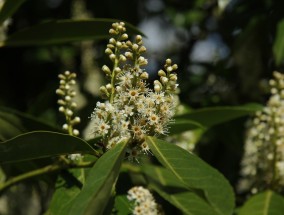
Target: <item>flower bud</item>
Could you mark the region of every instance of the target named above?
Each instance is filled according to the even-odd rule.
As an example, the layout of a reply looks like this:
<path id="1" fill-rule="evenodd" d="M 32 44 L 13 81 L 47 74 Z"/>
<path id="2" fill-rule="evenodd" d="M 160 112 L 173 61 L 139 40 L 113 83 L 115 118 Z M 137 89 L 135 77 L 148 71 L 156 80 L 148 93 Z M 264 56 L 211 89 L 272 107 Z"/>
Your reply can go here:
<path id="1" fill-rule="evenodd" d="M 68 95 L 66 96 L 65 97 L 66 102 L 67 101 L 71 101 L 71 97 Z"/>
<path id="2" fill-rule="evenodd" d="M 113 29 L 110 29 L 109 32 L 109 34 L 116 35 L 119 33 Z"/>
<path id="3" fill-rule="evenodd" d="M 177 75 L 175 74 L 170 74 L 170 79 L 171 81 L 175 81 L 176 83 L 177 79 Z"/>
<path id="4" fill-rule="evenodd" d="M 168 78 L 167 77 L 163 77 L 163 75 L 160 79 L 163 84 L 169 83 L 168 82 Z"/>
<path id="5" fill-rule="evenodd" d="M 112 61 L 115 61 L 116 57 L 115 54 L 110 54 L 109 57 Z"/>
<path id="6" fill-rule="evenodd" d="M 65 110 L 66 109 L 62 106 L 59 107 L 59 112 L 64 112 Z"/>
<path id="7" fill-rule="evenodd" d="M 58 95 L 64 96 L 65 94 L 63 90 L 59 89 L 57 89 L 56 92 L 57 96 Z"/>
<path id="8" fill-rule="evenodd" d="M 131 59 L 129 60 L 133 59 L 133 54 L 130 52 L 125 52 L 125 54 L 126 58 Z"/>
<path id="9" fill-rule="evenodd" d="M 125 40 L 128 39 L 128 36 L 126 33 L 122 34 L 121 39 L 121 40 Z"/>
<path id="10" fill-rule="evenodd" d="M 166 65 L 171 65 L 172 63 L 171 59 L 166 59 Z"/>
<path id="11" fill-rule="evenodd" d="M 118 67 L 117 67 L 113 70 L 117 73 L 120 73 L 121 71 L 122 70 Z"/>
<path id="12" fill-rule="evenodd" d="M 156 93 L 157 91 L 157 93 L 161 91 L 161 87 L 158 85 L 154 85 L 154 89 Z"/>
<path id="13" fill-rule="evenodd" d="M 66 105 L 66 102 L 64 100 L 60 99 L 56 102 L 60 105 Z"/>
<path id="14" fill-rule="evenodd" d="M 141 79 L 145 79 L 144 80 L 149 78 L 149 74 L 147 72 L 143 72 L 140 76 Z"/>
<path id="15" fill-rule="evenodd" d="M 77 129 L 73 129 L 73 134 L 74 136 L 78 136 L 79 135 L 79 131 Z"/>
<path id="16" fill-rule="evenodd" d="M 107 44 L 107 48 L 114 49 L 115 48 L 114 45 L 110 44 Z"/>
<path id="17" fill-rule="evenodd" d="M 69 125 L 65 124 L 61 127 L 65 130 L 68 130 L 68 126 Z"/>
<path id="18" fill-rule="evenodd" d="M 178 69 L 178 65 L 176 64 L 175 64 L 172 66 L 173 70 L 177 70 Z"/>
<path id="19" fill-rule="evenodd" d="M 111 72 L 108 66 L 104 65 L 102 68 L 102 70 L 106 73 L 104 74 L 110 75 L 111 73 Z"/>
<path id="20" fill-rule="evenodd" d="M 133 44 L 132 47 L 132 49 L 136 51 L 137 49 L 138 51 L 139 46 L 137 44 Z"/>
<path id="21" fill-rule="evenodd" d="M 127 60 L 125 56 L 121 54 L 119 58 L 120 61 L 125 62 Z"/>
<path id="22" fill-rule="evenodd" d="M 72 116 L 73 115 L 73 111 L 69 109 L 68 110 L 67 108 L 66 113 L 68 116 Z"/>
<path id="23" fill-rule="evenodd" d="M 108 95 L 109 93 L 106 88 L 105 86 L 101 86 L 100 88 L 100 92 L 104 94 Z"/>
<path id="24" fill-rule="evenodd" d="M 173 71 L 173 68 L 170 66 L 166 68 L 167 72 L 169 72 Z"/>
<path id="25" fill-rule="evenodd" d="M 111 84 L 107 84 L 106 87 L 106 88 L 109 92 L 112 88 L 112 85 Z"/>
<path id="26" fill-rule="evenodd" d="M 113 52 L 110 48 L 106 48 L 105 53 L 108 55 L 113 54 Z"/>
<path id="27" fill-rule="evenodd" d="M 146 47 L 145 46 L 141 46 L 139 49 L 139 53 L 143 53 L 146 52 Z"/>
<path id="28" fill-rule="evenodd" d="M 119 40 L 116 44 L 116 45 L 119 49 L 122 45 L 122 44 Z"/>
<path id="29" fill-rule="evenodd" d="M 159 70 L 158 73 L 159 76 L 161 76 L 165 77 L 166 75 L 166 74 L 163 70 Z"/>
<path id="30" fill-rule="evenodd" d="M 136 41 L 137 43 L 141 41 L 142 40 L 142 36 L 141 35 L 137 35 L 136 37 Z"/>

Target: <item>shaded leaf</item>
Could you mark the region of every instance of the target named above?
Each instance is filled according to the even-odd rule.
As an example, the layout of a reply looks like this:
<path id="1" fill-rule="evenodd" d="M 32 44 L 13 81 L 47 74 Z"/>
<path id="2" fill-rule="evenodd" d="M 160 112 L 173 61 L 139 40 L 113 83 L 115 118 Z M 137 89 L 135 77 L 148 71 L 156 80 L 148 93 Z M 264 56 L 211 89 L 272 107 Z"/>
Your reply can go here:
<path id="1" fill-rule="evenodd" d="M 251 114 L 262 109 L 264 107 L 258 104 L 249 104 L 247 105 L 240 106 L 222 107 L 214 107 L 204 108 L 197 110 L 181 115 L 176 116 L 176 121 L 181 120 L 191 120 L 196 122 L 200 124 L 205 127 L 209 127 L 235 119 L 241 117 Z"/>
<path id="2" fill-rule="evenodd" d="M 277 194 L 272 191 L 269 190 L 262 193 L 260 193 L 250 198 L 240 210 L 238 214 L 241 215 L 252 215 L 250 214 L 257 215 L 282 215 L 284 211 L 284 198 L 281 196 Z"/>
<path id="3" fill-rule="evenodd" d="M 53 132 L 43 131 L 36 131 L 23 134 L 9 140 L 0 143 L 0 163 L 15 162 L 26 160 L 36 159 L 41 158 L 55 156 L 63 154 L 82 153 L 88 153 L 92 154 L 96 152 L 89 146 L 87 142 L 79 138 L 65 134 Z"/>
<path id="4" fill-rule="evenodd" d="M 177 134 L 181 133 L 185 131 L 197 129 L 204 129 L 204 127 L 199 123 L 195 121 L 185 119 L 177 118 L 176 119 L 173 123 L 170 124 L 169 133 L 172 134 Z"/>
<path id="5" fill-rule="evenodd" d="M 208 204 L 208 202 L 201 196 L 199 196 L 198 191 L 193 190 L 189 191 L 185 185 L 179 181 L 180 180 L 167 169 L 151 165 L 143 165 L 142 168 L 147 177 L 149 182 L 148 186 L 156 191 L 161 196 L 166 200 L 179 209 L 184 213 L 190 215 L 199 215 L 206 214 L 215 215 L 217 214 L 214 210 L 212 206 Z"/>
<path id="6" fill-rule="evenodd" d="M 203 192 L 204 196 L 208 202 L 214 209 L 217 214 L 228 215 L 232 213 L 234 206 L 234 196 L 232 188 L 226 179 L 218 171 L 211 167 L 199 158 L 191 153 L 173 144 L 168 143 L 164 141 L 151 137 L 147 137 L 146 141 L 149 145 L 150 149 L 160 162 L 178 178 L 181 183 L 190 189 L 194 189 L 199 190 Z"/>
<path id="7" fill-rule="evenodd" d="M 87 40 L 91 40 L 104 39 L 109 38 L 109 30 L 113 22 L 117 22 L 119 20 L 109 19 L 86 19 L 84 20 L 59 20 L 47 22 L 31 27 L 15 33 L 11 35 L 4 41 L 0 45 L 1 46 L 22 46 L 47 45 L 65 43 Z M 139 34 L 144 35 L 140 31 L 130 24 L 126 22 L 127 32 L 129 34 Z"/>
<path id="8" fill-rule="evenodd" d="M 61 131 L 62 130 L 53 126 L 45 123 L 39 120 L 34 117 L 24 113 L 22 113 L 13 109 L 2 107 L 0 107 L 0 140 L 3 141 L 10 139 L 20 134 L 25 133 L 29 131 L 42 130 L 56 131 L 57 132 Z"/>
<path id="9" fill-rule="evenodd" d="M 11 17 L 17 10 L 21 5 L 21 4 L 25 2 L 25 0 L 6 0 L 3 5 L 0 11 L 0 24 L 1 26 L 3 22 L 7 19 Z"/>
<path id="10" fill-rule="evenodd" d="M 277 65 L 280 65 L 284 60 L 284 19 L 283 19 L 278 23 L 277 28 L 275 41 L 273 45 L 273 52 L 275 57 L 275 61 Z"/>
<path id="11" fill-rule="evenodd" d="M 70 209 L 65 211 L 57 214 L 64 215 L 66 214 L 71 215 L 82 215 L 89 214 L 98 215 L 103 213 L 105 209 L 109 199 L 111 196 L 112 189 L 114 188 L 120 169 L 121 164 L 124 158 L 127 143 L 120 143 L 110 150 L 103 155 L 96 163 L 92 168 L 89 173 L 87 178 L 82 190 L 70 204 Z"/>

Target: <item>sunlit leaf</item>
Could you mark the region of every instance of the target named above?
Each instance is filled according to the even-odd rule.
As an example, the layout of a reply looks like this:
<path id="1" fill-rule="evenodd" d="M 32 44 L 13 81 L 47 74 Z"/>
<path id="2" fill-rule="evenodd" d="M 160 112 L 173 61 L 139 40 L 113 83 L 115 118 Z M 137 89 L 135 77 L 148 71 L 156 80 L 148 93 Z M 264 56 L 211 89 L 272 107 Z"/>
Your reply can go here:
<path id="1" fill-rule="evenodd" d="M 260 110 L 262 110 L 263 106 L 256 104 L 250 104 L 241 106 L 221 107 L 214 107 L 204 108 L 197 110 L 181 115 L 176 116 L 176 121 L 181 120 L 191 120 L 196 122 L 200 124 L 205 127 L 209 127 L 222 123 L 241 117 L 246 116 Z"/>
<path id="2" fill-rule="evenodd" d="M 283 215 L 284 211 L 284 198 L 281 196 L 277 194 L 272 191 L 266 191 L 262 193 L 260 193 L 250 198 L 240 210 L 238 214 L 239 215 L 252 215 L 250 214 L 257 215 Z"/>
<path id="3" fill-rule="evenodd" d="M 277 28 L 275 41 L 273 45 L 273 52 L 275 57 L 275 61 L 277 65 L 279 65 L 284 62 L 284 21 L 283 19 L 278 23 Z"/>
<path id="4" fill-rule="evenodd" d="M 3 22 L 7 19 L 11 17 L 17 10 L 21 5 L 21 4 L 25 2 L 25 0 L 6 0 L 3 5 L 0 11 L 0 24 L 1 26 Z"/>
<path id="5" fill-rule="evenodd" d="M 73 42 L 77 41 L 90 40 L 104 39 L 109 38 L 109 30 L 113 22 L 119 21 L 120 20 L 108 19 L 85 19 L 83 20 L 59 20 L 47 22 L 22 30 L 11 35 L 4 41 L 0 45 L 1 46 L 23 46 L 46 45 L 57 44 Z M 139 30 L 130 24 L 126 22 L 127 33 L 131 35 L 132 34 L 139 34 L 144 35 Z"/>
<path id="6" fill-rule="evenodd" d="M 172 173 L 168 170 L 164 168 L 158 167 L 151 165 L 143 165 L 142 167 L 143 171 L 146 175 L 148 180 L 148 187 L 154 189 L 161 196 L 166 200 L 176 207 L 180 209 L 184 214 L 194 215 L 207 214 L 214 215 L 219 214 L 214 211 L 213 207 L 202 197 L 198 195 L 198 191 L 193 190 L 189 191 L 185 185 L 179 181 L 179 179 Z"/>
<path id="7" fill-rule="evenodd" d="M 13 109 L 2 107 L 0 107 L 0 140 L 3 141 L 10 139 L 20 134 L 25 133 L 29 131 L 42 130 L 56 131 L 56 132 L 60 131 L 60 129 L 39 120 L 34 117 L 24 113 L 22 113 Z"/>
<path id="8" fill-rule="evenodd" d="M 83 140 L 79 138 L 65 134 L 53 132 L 43 131 L 36 131 L 19 135 L 9 140 L 0 143 L 0 163 L 15 162 L 26 160 L 36 159 L 41 158 L 55 156 L 63 154 L 82 153 L 87 153 L 94 154 L 95 152 L 89 144 Z"/>
<path id="9" fill-rule="evenodd" d="M 234 206 L 234 196 L 232 188 L 226 179 L 218 171 L 211 167 L 199 158 L 191 153 L 173 144 L 168 143 L 164 141 L 148 136 L 146 140 L 151 150 L 156 157 L 161 163 L 164 166 L 174 174 L 184 186 L 188 187 L 190 189 L 194 189 L 202 191 L 204 196 L 208 202 L 214 209 L 217 214 L 227 215 L 232 213 Z"/>
<path id="10" fill-rule="evenodd" d="M 94 166 L 90 171 L 87 178 L 82 190 L 70 204 L 69 203 L 70 207 L 67 213 L 58 213 L 64 215 L 66 214 L 71 215 L 84 215 L 89 214 L 96 215 L 103 214 L 109 199 L 111 196 L 112 189 L 114 188 L 120 169 L 121 164 L 124 158 L 126 147 L 126 143 L 120 143 L 112 149 L 107 152 L 98 160 Z"/>
<path id="11" fill-rule="evenodd" d="M 185 119 L 177 118 L 176 119 L 176 120 L 170 124 L 169 133 L 172 134 L 177 134 L 181 133 L 185 131 L 199 129 L 204 129 L 204 127 L 199 123 L 195 121 Z"/>

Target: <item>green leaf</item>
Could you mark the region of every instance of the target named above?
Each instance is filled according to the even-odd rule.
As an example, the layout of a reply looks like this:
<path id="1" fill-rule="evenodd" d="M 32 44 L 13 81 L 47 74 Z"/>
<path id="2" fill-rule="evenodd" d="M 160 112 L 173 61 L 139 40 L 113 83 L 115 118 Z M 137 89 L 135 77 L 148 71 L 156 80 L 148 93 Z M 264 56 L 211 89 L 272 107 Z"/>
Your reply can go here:
<path id="1" fill-rule="evenodd" d="M 15 33 L 9 36 L 0 46 L 26 46 L 43 45 L 47 45 L 65 43 L 73 42 L 77 41 L 90 40 L 105 39 L 110 37 L 108 33 L 112 23 L 119 21 L 112 19 L 87 19 L 83 20 L 59 20 L 42 23 L 24 30 Z M 132 34 L 139 34 L 144 35 L 140 31 L 130 24 L 126 22 L 127 33 L 131 35 Z"/>
<path id="2" fill-rule="evenodd" d="M 62 173 L 62 176 L 57 179 L 56 189 L 52 197 L 52 199 L 50 203 L 49 208 L 45 215 L 53 215 L 60 214 L 57 212 L 62 211 L 68 209 L 69 203 L 79 194 L 81 190 L 80 187 L 77 182 L 79 181 L 80 184 L 80 178 L 84 177 L 84 169 L 71 169 L 66 172 L 70 175 L 68 175 L 64 174 L 64 178 Z M 74 183 L 74 179 L 76 180 Z"/>
<path id="3" fill-rule="evenodd" d="M 209 127 L 222 123 L 241 117 L 251 114 L 262 109 L 264 107 L 258 104 L 249 104 L 247 105 L 240 106 L 224 107 L 213 107 L 205 108 L 193 111 L 189 113 L 181 115 L 179 115 L 175 117 L 176 121 L 181 120 L 191 120 L 196 122 L 200 124 L 205 127 Z"/>
<path id="4" fill-rule="evenodd" d="M 177 134 L 181 133 L 185 131 L 199 129 L 205 129 L 201 124 L 195 121 L 185 119 L 177 118 L 174 122 L 170 124 L 169 133 L 172 134 Z"/>
<path id="5" fill-rule="evenodd" d="M 81 139 L 77 137 L 72 136 L 65 134 L 53 132 L 43 131 L 36 131 L 23 134 L 11 139 L 4 142 L 0 143 L 0 163 L 15 162 L 26 160 L 36 159 L 41 158 L 55 156 L 63 154 L 82 153 L 87 153 L 94 154 L 95 152 L 92 148 L 88 143 Z"/>
<path id="6" fill-rule="evenodd" d="M 17 10 L 21 5 L 21 4 L 25 2 L 25 0 L 6 0 L 3 5 L 0 11 L 0 25 L 2 25 L 4 21 L 12 16 Z"/>
<path id="7" fill-rule="evenodd" d="M 280 65 L 284 60 L 284 19 L 283 19 L 278 23 L 277 28 L 275 41 L 273 45 L 273 52 L 275 57 L 275 61 L 276 65 Z"/>
<path id="8" fill-rule="evenodd" d="M 96 163 L 92 168 L 89 173 L 84 186 L 82 190 L 70 204 L 70 209 L 69 207 L 68 213 L 64 212 L 57 213 L 63 215 L 67 214 L 70 215 L 84 215 L 89 214 L 96 215 L 103 214 L 114 187 L 119 173 L 122 161 L 123 161 L 127 144 L 125 143 L 120 143 L 110 150 L 103 155 Z"/>
<path id="9" fill-rule="evenodd" d="M 272 191 L 269 190 L 262 193 L 260 193 L 250 198 L 240 210 L 238 214 L 239 215 L 252 215 L 250 214 L 257 215 L 283 215 L 284 209 L 284 198 L 281 196 L 277 194 Z"/>
<path id="10" fill-rule="evenodd" d="M 116 196 L 115 200 L 115 204 L 116 214 L 119 215 L 128 215 L 132 213 L 132 208 L 134 208 L 134 206 L 132 202 L 131 202 L 127 199 L 127 195 L 119 195 L 117 196 Z"/>
<path id="11" fill-rule="evenodd" d="M 168 143 L 164 141 L 148 136 L 146 140 L 151 150 L 156 157 L 161 163 L 164 166 L 174 174 L 184 186 L 188 187 L 190 189 L 195 189 L 199 190 L 203 192 L 204 196 L 208 202 L 214 209 L 217 214 L 228 215 L 232 213 L 234 206 L 234 196 L 232 188 L 226 179 L 218 171 L 211 167 L 199 158 L 191 153 L 173 144 Z"/>
<path id="12" fill-rule="evenodd" d="M 8 108 L 2 107 L 0 105 L 0 140 L 3 141 L 10 139 L 20 134 L 25 133 L 29 131 L 42 130 L 56 131 L 57 132 L 62 131 L 54 126 L 53 126 L 40 121 L 37 119 L 27 114 Z"/>
<path id="13" fill-rule="evenodd" d="M 149 182 L 148 183 L 149 188 L 154 189 L 161 196 L 166 200 L 179 209 L 184 213 L 190 215 L 197 215 L 206 214 L 215 215 L 217 214 L 212 206 L 208 204 L 208 202 L 197 193 L 199 192 L 193 190 L 189 191 L 185 185 L 181 183 L 179 179 L 167 169 L 151 165 L 143 165 L 142 167 L 143 171 L 146 175 Z"/>

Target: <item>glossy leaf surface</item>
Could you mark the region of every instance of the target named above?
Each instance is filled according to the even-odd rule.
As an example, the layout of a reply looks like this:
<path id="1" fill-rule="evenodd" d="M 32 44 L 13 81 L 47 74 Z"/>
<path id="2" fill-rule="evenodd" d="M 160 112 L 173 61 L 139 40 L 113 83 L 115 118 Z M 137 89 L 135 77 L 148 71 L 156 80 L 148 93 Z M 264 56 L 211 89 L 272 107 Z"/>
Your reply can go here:
<path id="1" fill-rule="evenodd" d="M 173 173 L 183 185 L 190 189 L 195 189 L 201 191 L 208 202 L 214 209 L 217 214 L 228 215 L 232 213 L 234 206 L 234 196 L 232 188 L 226 179 L 218 171 L 211 167 L 199 158 L 191 153 L 173 144 L 168 143 L 164 141 L 151 137 L 147 137 L 147 142 L 152 152 L 161 163 L 165 167 Z"/>
<path id="2" fill-rule="evenodd" d="M 37 159 L 47 157 L 55 156 L 63 154 L 82 153 L 89 153 L 93 155 L 94 151 L 91 146 L 89 146 L 87 142 L 79 138 L 65 134 L 53 132 L 45 131 L 36 131 L 19 135 L 14 138 L 0 143 L 0 163 L 17 162 L 25 160 Z"/>

